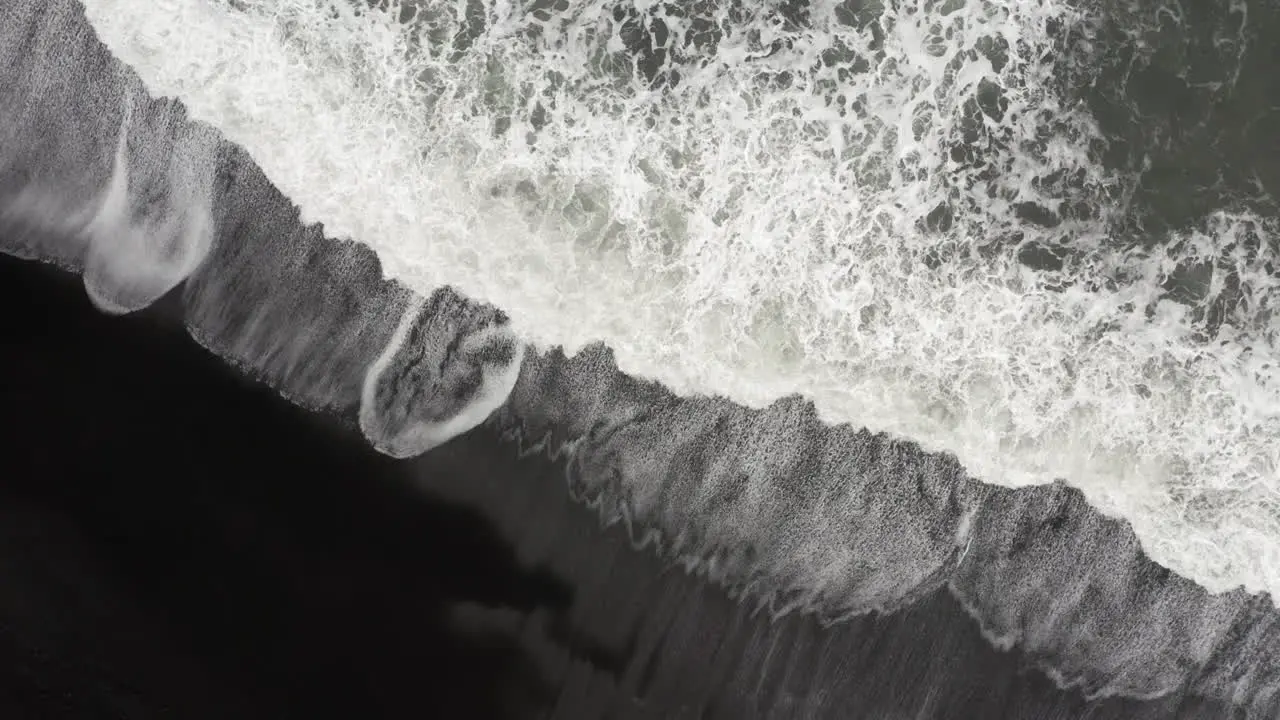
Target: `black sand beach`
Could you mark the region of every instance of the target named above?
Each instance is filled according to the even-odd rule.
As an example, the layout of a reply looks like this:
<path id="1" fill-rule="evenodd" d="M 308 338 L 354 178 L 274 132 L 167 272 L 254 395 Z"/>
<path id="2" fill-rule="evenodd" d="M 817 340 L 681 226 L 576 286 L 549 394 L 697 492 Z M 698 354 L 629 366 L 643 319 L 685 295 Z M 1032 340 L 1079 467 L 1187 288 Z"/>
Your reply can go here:
<path id="1" fill-rule="evenodd" d="M 237 378 L 175 326 L 159 322 L 154 312 L 112 320 L 89 308 L 77 278 L 5 258 L 0 283 L 5 298 L 2 407 L 5 431 L 0 531 L 0 707 L 4 717 L 493 717 L 521 686 L 535 687 L 529 661 L 503 637 L 455 630 L 448 611 L 457 602 L 559 611 L 571 598 L 564 583 L 518 568 L 511 548 L 480 515 L 411 490 L 411 469 L 378 456 L 355 434 L 295 409 L 265 389 Z"/>
<path id="2" fill-rule="evenodd" d="M 619 526 L 602 531 L 592 512 L 569 501 L 561 469 L 540 458 L 521 461 L 485 427 L 415 461 L 396 462 L 377 455 L 343 423 L 297 410 L 266 389 L 236 376 L 173 324 L 175 296 L 131 317 L 109 318 L 91 309 L 76 277 L 6 257 L 0 267 L 5 304 L 2 408 L 5 433 L 0 532 L 0 654 L 0 711 L 7 717 L 455 717 L 1226 718 L 1232 713 L 1192 698 L 1087 703 L 1078 693 L 1060 691 L 1017 652 L 994 651 L 949 593 L 936 593 L 903 612 L 824 628 L 809 618 L 791 616 L 778 623 L 627 543 Z"/>

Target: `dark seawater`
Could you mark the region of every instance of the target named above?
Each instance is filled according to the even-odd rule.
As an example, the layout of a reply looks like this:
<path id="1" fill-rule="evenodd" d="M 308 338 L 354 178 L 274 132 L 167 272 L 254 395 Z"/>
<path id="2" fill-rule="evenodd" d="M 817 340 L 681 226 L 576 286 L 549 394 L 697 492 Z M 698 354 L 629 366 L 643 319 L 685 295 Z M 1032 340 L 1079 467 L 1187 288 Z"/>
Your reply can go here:
<path id="1" fill-rule="evenodd" d="M 1098 50 L 1087 51 L 1103 66 L 1098 82 L 1077 92 L 1101 126 L 1110 144 L 1101 157 L 1111 166 L 1141 173 L 1132 197 L 1134 226 L 1155 235 L 1196 225 L 1206 215 L 1220 209 L 1249 210 L 1274 219 L 1280 209 L 1280 78 L 1275 71 L 1280 60 L 1280 4 L 1272 0 L 1203 3 L 1144 0 L 1113 2 L 1082 0 L 1080 4 L 1096 17 L 1097 35 L 1089 40 Z M 1077 36 L 1063 41 L 1066 48 L 1085 53 Z"/>
<path id="2" fill-rule="evenodd" d="M 1118 699 L 1087 702 L 1078 692 L 1061 691 L 1020 653 L 995 651 L 950 594 L 939 591 L 896 613 L 863 617 L 828 628 L 796 614 L 774 623 L 706 583 L 633 548 L 618 525 L 602 530 L 593 512 L 569 500 L 561 465 L 536 458 L 516 461 L 513 449 L 483 427 L 417 460 L 398 462 L 379 456 L 343 421 L 299 410 L 209 355 L 175 325 L 175 295 L 132 317 L 109 318 L 92 309 L 73 275 L 5 257 L 0 262 L 3 453 L 5 471 L 0 477 L 0 714 L 14 718 L 146 717 L 451 717 L 664 718 L 668 717 L 997 718 L 1244 718 L 1213 702 L 1177 694 L 1151 702 Z"/>

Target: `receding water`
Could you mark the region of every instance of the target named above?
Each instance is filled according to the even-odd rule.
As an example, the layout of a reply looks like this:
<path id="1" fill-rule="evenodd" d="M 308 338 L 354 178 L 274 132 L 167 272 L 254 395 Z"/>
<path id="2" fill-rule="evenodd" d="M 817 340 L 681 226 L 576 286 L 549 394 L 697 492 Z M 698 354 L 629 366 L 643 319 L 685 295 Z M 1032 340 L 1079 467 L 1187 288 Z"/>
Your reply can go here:
<path id="1" fill-rule="evenodd" d="M 311 219 L 374 248 L 391 275 L 422 291 L 447 283 L 506 310 L 525 339 L 573 351 L 598 340 L 614 349 L 621 368 L 684 393 L 720 394 L 755 407 L 796 392 L 814 400 L 824 420 L 888 431 L 955 454 L 975 477 L 1014 486 L 1064 478 L 1105 512 L 1128 518 L 1154 559 L 1211 587 L 1280 590 L 1280 352 L 1277 348 L 1277 247 L 1269 168 L 1248 169 L 1246 150 L 1203 146 L 1204 138 L 1231 138 L 1232 112 L 1274 125 L 1254 87 L 1276 11 L 1238 4 L 1201 18 L 1176 2 L 1107 9 L 1065 0 L 1029 2 L 408 2 L 372 10 L 339 1 L 252 2 L 89 0 L 88 15 L 108 46 L 140 73 L 151 92 L 180 97 L 194 115 L 243 145 Z"/>

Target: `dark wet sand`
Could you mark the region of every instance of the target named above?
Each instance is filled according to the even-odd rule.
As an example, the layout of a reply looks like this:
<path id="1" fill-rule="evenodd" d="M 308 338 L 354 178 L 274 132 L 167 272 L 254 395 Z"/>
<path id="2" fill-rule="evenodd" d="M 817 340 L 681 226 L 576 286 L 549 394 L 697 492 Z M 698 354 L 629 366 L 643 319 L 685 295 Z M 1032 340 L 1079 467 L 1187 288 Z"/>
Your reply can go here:
<path id="1" fill-rule="evenodd" d="M 516 567 L 511 549 L 476 512 L 431 499 L 411 489 L 411 468 L 373 454 L 359 437 L 293 408 L 265 389 L 242 381 L 154 312 L 124 319 L 100 316 L 87 305 L 76 278 L 5 258 L 0 275 L 6 310 L 0 323 L 4 346 L 0 388 L 5 467 L 0 480 L 0 718 L 68 717 L 489 717 L 500 712 L 534 678 L 534 670 L 507 639 L 453 628 L 449 608 L 458 601 L 558 612 L 570 598 L 566 585 Z"/>
<path id="2" fill-rule="evenodd" d="M 1188 698 L 1087 703 L 1077 693 L 1061 692 L 1019 655 L 994 651 L 949 593 L 939 593 L 898 614 L 862 619 L 826 630 L 803 616 L 772 624 L 719 591 L 630 547 L 619 527 L 602 530 L 591 511 L 569 501 L 559 466 L 539 458 L 521 460 L 484 427 L 423 458 L 399 463 L 377 455 L 348 426 L 292 407 L 265 388 L 242 379 L 191 341 L 175 322 L 181 311 L 176 293 L 139 315 L 110 319 L 89 307 L 77 277 L 0 255 L 1 426 L 5 464 L 0 481 L 0 714 L 7 718 L 559 717 L 1086 718 L 1229 718 L 1231 712 Z"/>

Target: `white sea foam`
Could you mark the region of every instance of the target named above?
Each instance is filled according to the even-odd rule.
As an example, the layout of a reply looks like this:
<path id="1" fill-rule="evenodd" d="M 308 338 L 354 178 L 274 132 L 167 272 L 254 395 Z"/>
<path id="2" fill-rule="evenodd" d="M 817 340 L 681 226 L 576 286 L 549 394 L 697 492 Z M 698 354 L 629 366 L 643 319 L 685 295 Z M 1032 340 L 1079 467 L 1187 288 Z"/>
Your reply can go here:
<path id="1" fill-rule="evenodd" d="M 1268 220 L 1224 210 L 1150 248 L 1107 234 L 1127 182 L 1090 160 L 1089 145 L 1101 139 L 1091 117 L 1049 90 L 1070 60 L 1053 51 L 1049 22 L 1073 32 L 1084 22 L 1065 0 L 1027 2 L 888 0 L 869 18 L 844 15 L 841 4 L 815 2 L 809 29 L 791 26 L 769 1 L 731 12 L 692 2 L 679 17 L 656 2 L 569 1 L 565 10 L 487 0 L 483 31 L 462 43 L 468 3 L 417 1 L 418 20 L 399 23 L 399 10 L 356 13 L 348 0 L 86 0 L 89 18 L 110 48 L 138 71 L 153 93 L 179 96 L 194 115 L 246 147 L 276 184 L 332 233 L 370 244 L 391 274 L 424 293 L 445 283 L 507 310 L 523 338 L 572 350 L 606 340 L 624 371 L 660 380 L 678 392 L 720 393 L 757 407 L 791 391 L 813 398 L 825 419 L 890 431 L 955 454 L 977 478 L 1013 486 L 1065 478 L 1105 512 L 1127 518 L 1154 559 L 1210 587 L 1280 591 L 1280 360 L 1276 324 L 1276 237 Z M 679 67 L 679 83 L 655 86 L 630 70 L 615 8 L 663 18 L 670 38 L 684 39 L 702 5 L 705 17 L 732 29 Z M 1166 298 L 1161 284 L 1188 268 L 1203 281 L 1202 293 L 1184 304 Z M 1031 270 L 1017 258 L 1031 246 L 1070 247 L 1059 270 Z M 1077 202 L 1094 207 L 1042 225 L 1018 217 L 1028 202 L 1055 210 Z M 1220 328 L 1195 311 L 1236 292 Z M 953 150 L 967 134 L 984 148 L 976 159 Z"/>
<path id="2" fill-rule="evenodd" d="M 115 314 L 129 313 L 151 304 L 188 276 L 204 258 L 212 240 L 210 205 L 218 135 L 206 125 L 186 122 L 177 103 L 164 104 L 147 116 L 134 110 L 143 90 L 120 79 L 124 97 L 119 108 L 121 115 L 108 158 L 68 153 L 84 164 L 78 167 L 46 167 L 13 193 L 0 211 L 0 221 L 19 229 L 38 229 L 63 239 L 59 244 L 32 237 L 46 258 L 57 258 L 82 271 L 87 296 L 102 311 Z M 156 125 L 167 125 L 177 131 L 160 143 L 137 142 L 137 137 Z M 0 138 L 8 163 L 24 143 Z M 112 122 L 107 118 L 95 118 L 78 129 L 87 136 L 94 122 Z M 105 179 L 97 176 L 98 161 L 108 168 Z"/>
<path id="3" fill-rule="evenodd" d="M 89 298 L 101 311 L 118 314 L 135 311 L 152 303 L 188 276 L 206 255 L 213 235 L 209 213 L 216 135 L 206 127 L 195 125 L 182 134 L 176 148 L 150 148 L 164 154 L 159 161 L 148 155 L 141 158 L 159 166 L 148 168 L 151 174 L 159 177 L 170 197 L 156 207 L 134 207 L 145 204 L 130 196 L 131 169 L 126 150 L 132 112 L 126 112 L 112 165 L 113 171 L 96 212 L 83 231 L 90 238 L 82 277 Z"/>
<path id="4" fill-rule="evenodd" d="M 491 321 L 467 328 L 467 308 L 486 315 L 486 308 L 469 308 L 461 303 L 429 306 L 425 299 L 410 302 L 383 353 L 369 366 L 362 385 L 359 420 L 363 432 L 376 448 L 392 457 L 403 458 L 417 456 L 483 423 L 510 395 L 519 375 L 524 348 L 505 326 Z M 426 308 L 439 316 L 426 318 L 427 327 L 415 336 L 411 331 L 415 323 Z M 413 343 L 408 360 L 395 363 L 397 355 L 407 350 L 406 343 Z M 510 349 L 505 353 L 499 351 L 504 345 Z"/>

